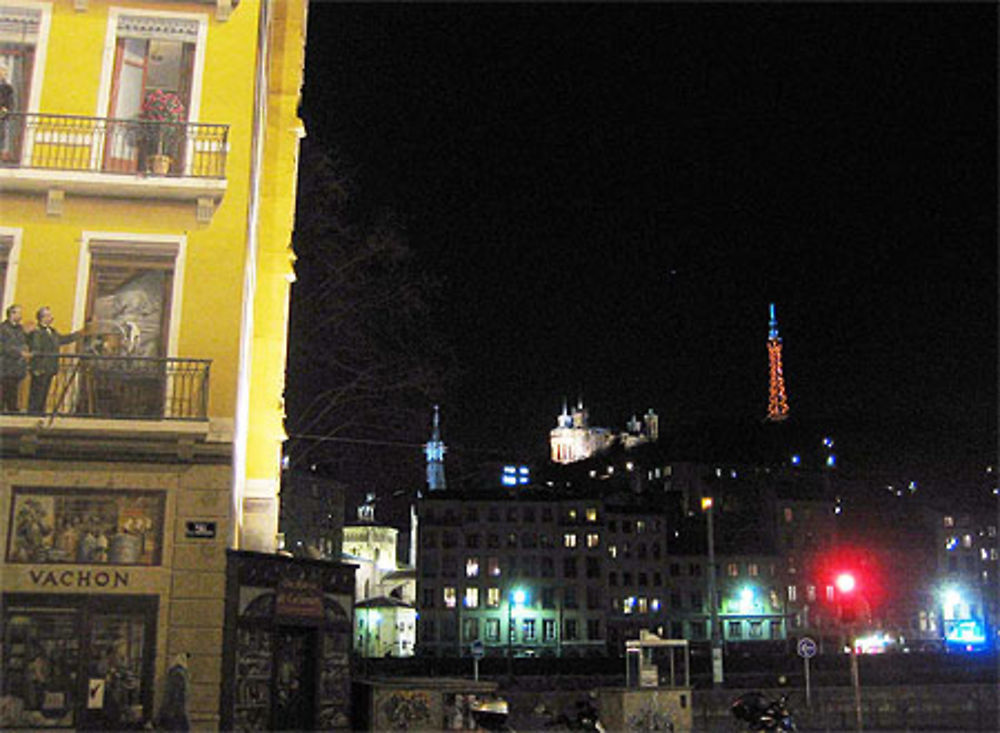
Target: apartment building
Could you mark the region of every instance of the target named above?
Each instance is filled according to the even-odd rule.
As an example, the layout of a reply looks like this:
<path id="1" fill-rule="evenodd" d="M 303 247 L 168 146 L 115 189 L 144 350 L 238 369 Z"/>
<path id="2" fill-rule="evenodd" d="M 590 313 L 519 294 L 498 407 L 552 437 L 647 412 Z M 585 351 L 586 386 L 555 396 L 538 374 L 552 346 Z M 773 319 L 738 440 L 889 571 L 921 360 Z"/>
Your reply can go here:
<path id="1" fill-rule="evenodd" d="M 30 327 L 43 306 L 66 341 L 58 354 L 34 353 L 0 418 L 0 504 L 4 541 L 1 563 L 3 728 L 139 728 L 158 711 L 172 658 L 189 653 L 191 723 L 197 729 L 220 726 L 220 690 L 246 672 L 251 656 L 259 674 L 275 662 L 233 632 L 232 669 L 223 669 L 228 551 L 273 554 L 277 529 L 287 304 L 292 273 L 291 236 L 300 123 L 296 112 L 304 59 L 306 0 L 1 0 L 0 5 L 0 62 L 6 110 L 0 123 L 0 294 L 4 310 L 17 303 Z M 265 728 L 278 720 L 268 702 L 240 698 L 246 684 L 232 695 L 238 720 Z M 323 585 L 344 589 L 339 605 L 349 630 L 351 577 L 344 575 Z M 236 602 L 234 620 L 251 605 L 249 592 Z M 302 606 L 287 603 L 278 607 L 293 616 Z M 254 578 L 241 576 L 240 587 L 253 587 Z"/>

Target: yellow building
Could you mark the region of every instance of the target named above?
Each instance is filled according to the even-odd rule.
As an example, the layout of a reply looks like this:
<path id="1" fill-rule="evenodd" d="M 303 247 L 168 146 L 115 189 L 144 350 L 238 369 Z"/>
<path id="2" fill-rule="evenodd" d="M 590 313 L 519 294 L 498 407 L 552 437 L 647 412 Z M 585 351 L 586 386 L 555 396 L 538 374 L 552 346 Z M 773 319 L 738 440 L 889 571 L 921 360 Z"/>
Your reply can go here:
<path id="1" fill-rule="evenodd" d="M 192 725 L 199 729 L 219 726 L 227 550 L 274 553 L 277 527 L 287 312 L 293 257 L 291 247 L 300 121 L 296 115 L 303 72 L 307 0 L 0 0 L 0 164 L 0 296 L 4 309 L 20 303 L 26 323 L 35 321 L 38 308 L 49 307 L 59 334 L 85 330 L 55 357 L 45 357 L 41 329 L 30 335 L 37 349 L 18 384 L 16 354 L 2 366 L 14 395 L 0 418 L 0 508 L 3 641 L 0 700 L 0 727 L 108 727 L 152 719 L 162 700 L 172 658 L 187 651 Z"/>

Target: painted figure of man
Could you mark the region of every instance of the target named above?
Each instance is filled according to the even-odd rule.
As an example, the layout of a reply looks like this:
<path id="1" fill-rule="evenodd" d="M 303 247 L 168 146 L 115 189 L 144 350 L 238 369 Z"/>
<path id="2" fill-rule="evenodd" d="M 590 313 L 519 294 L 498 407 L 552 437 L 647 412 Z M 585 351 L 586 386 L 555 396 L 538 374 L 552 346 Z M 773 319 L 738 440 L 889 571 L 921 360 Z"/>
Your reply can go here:
<path id="1" fill-rule="evenodd" d="M 39 414 L 43 412 L 52 380 L 59 370 L 59 352 L 61 346 L 82 339 L 86 331 L 82 330 L 65 335 L 59 334 L 53 326 L 53 316 L 50 308 L 46 306 L 39 309 L 37 313 L 37 326 L 29 335 L 28 342 L 31 353 L 30 370 L 31 374 L 28 413 Z"/>
<path id="2" fill-rule="evenodd" d="M 28 346 L 28 335 L 22 324 L 22 309 L 20 305 L 14 304 L 7 308 L 5 320 L 0 325 L 0 410 L 7 412 L 18 412 L 18 395 L 21 382 L 27 374 L 30 352 Z"/>

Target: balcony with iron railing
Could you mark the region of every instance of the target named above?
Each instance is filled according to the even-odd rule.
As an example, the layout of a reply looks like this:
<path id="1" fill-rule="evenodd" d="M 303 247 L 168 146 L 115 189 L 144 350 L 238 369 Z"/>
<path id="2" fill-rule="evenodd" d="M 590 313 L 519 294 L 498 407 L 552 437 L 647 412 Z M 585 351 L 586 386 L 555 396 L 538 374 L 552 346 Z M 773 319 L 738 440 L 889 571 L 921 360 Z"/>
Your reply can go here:
<path id="1" fill-rule="evenodd" d="M 89 117 L 73 115 L 9 112 L 0 117 L 0 190 L 45 192 L 54 189 L 84 195 L 185 199 L 210 199 L 217 203 L 225 192 L 229 126 L 220 124 L 156 122 L 141 120 Z"/>
<path id="2" fill-rule="evenodd" d="M 53 371 L 44 399 L 44 405 L 30 405 L 31 380 L 42 380 L 39 376 L 28 376 L 21 382 L 15 411 L 5 410 L 3 416 L 29 415 L 51 421 L 58 417 L 116 420 L 171 421 L 208 421 L 210 360 L 185 358 L 161 358 L 129 356 L 62 355 L 42 358 L 52 360 L 41 371 Z"/>

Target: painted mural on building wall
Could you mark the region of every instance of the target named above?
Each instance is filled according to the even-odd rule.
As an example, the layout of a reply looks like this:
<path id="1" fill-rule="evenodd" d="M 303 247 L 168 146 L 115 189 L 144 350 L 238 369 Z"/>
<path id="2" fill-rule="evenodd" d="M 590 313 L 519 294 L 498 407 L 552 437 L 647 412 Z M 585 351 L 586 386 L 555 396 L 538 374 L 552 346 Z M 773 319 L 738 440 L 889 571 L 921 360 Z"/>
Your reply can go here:
<path id="1" fill-rule="evenodd" d="M 9 539 L 6 558 L 8 563 L 46 563 L 160 565 L 164 512 L 164 493 L 160 492 L 62 490 L 15 488 L 12 503 Z"/>

